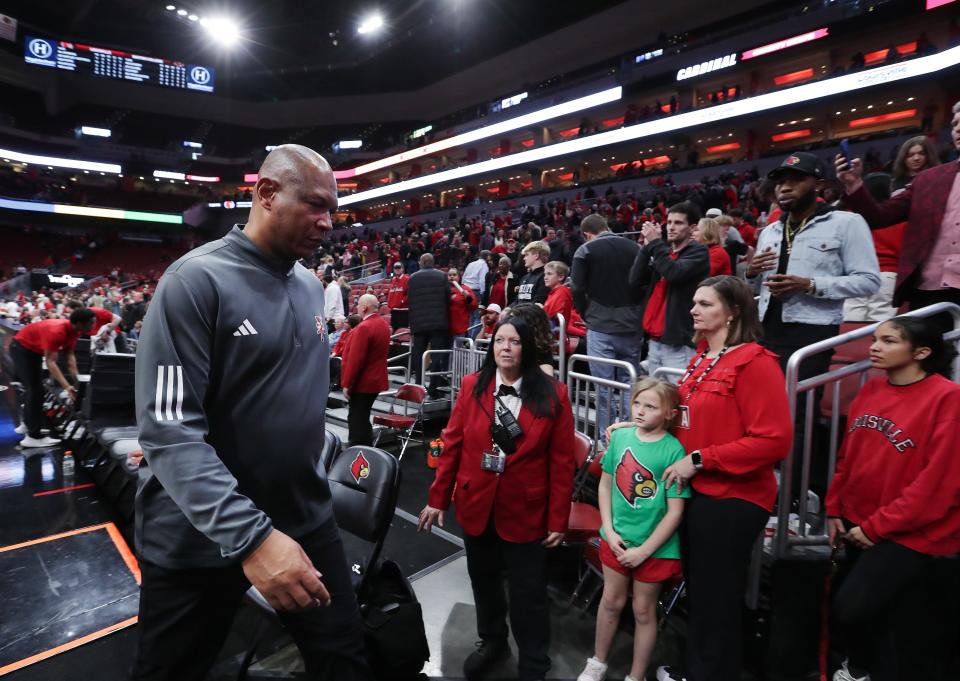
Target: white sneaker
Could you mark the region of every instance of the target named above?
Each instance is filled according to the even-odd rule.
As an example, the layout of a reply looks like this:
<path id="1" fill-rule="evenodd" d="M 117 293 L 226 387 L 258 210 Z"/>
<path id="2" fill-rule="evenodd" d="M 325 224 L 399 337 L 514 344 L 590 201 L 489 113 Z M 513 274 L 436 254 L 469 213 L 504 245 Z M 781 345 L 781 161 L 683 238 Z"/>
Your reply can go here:
<path id="1" fill-rule="evenodd" d="M 657 681 L 686 681 L 686 677 L 680 674 L 678 670 L 668 666 L 662 666 L 657 669 L 656 676 Z"/>
<path id="2" fill-rule="evenodd" d="M 33 448 L 52 447 L 60 444 L 60 440 L 55 438 L 49 437 L 34 438 L 28 435 L 21 440 L 19 444 L 21 448 Z"/>
<path id="3" fill-rule="evenodd" d="M 586 666 L 582 673 L 578 676 L 577 681 L 603 681 L 607 671 L 608 665 L 600 661 L 594 657 L 587 658 Z"/>
<path id="4" fill-rule="evenodd" d="M 848 667 L 849 660 L 844 660 L 840 669 L 835 672 L 833 676 L 833 681 L 870 681 L 870 677 L 869 674 L 862 676 L 854 676 L 850 671 Z"/>
<path id="5" fill-rule="evenodd" d="M 25 424 L 21 423 L 14 428 L 15 433 L 19 434 L 20 435 L 24 435 L 28 432 L 27 431 Z"/>

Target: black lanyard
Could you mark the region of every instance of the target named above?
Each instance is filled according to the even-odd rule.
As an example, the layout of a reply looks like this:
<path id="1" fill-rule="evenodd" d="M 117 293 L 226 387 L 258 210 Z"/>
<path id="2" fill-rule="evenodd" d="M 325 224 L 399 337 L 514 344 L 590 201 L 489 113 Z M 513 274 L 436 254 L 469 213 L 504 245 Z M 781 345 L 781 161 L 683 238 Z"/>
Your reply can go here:
<path id="1" fill-rule="evenodd" d="M 699 376 L 691 388 L 683 402 L 688 402 L 700 384 L 711 371 L 729 349 L 729 346 L 724 346 L 720 352 Z M 683 385 L 697 369 L 708 354 L 708 350 L 704 350 L 691 367 L 687 371 L 679 382 L 679 386 Z"/>

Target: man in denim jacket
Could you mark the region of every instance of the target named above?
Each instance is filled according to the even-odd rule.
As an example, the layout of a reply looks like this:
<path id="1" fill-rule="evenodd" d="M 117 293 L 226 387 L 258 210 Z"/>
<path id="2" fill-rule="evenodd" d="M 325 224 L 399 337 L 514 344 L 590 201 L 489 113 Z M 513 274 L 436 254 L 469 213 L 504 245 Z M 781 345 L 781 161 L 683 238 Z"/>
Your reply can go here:
<path id="1" fill-rule="evenodd" d="M 837 335 L 843 315 L 844 299 L 873 294 L 880 286 L 879 266 L 868 225 L 858 214 L 837 210 L 817 200 L 817 191 L 824 177 L 824 165 L 813 153 L 797 152 L 787 157 L 770 175 L 776 186 L 777 200 L 783 212 L 781 219 L 764 229 L 759 238 L 755 256 L 747 272 L 748 279 L 760 293 L 759 312 L 764 326 L 764 345 L 779 355 L 783 370 L 791 354 L 800 348 Z M 801 367 L 800 379 L 828 370 L 831 353 L 822 353 L 807 359 Z"/>

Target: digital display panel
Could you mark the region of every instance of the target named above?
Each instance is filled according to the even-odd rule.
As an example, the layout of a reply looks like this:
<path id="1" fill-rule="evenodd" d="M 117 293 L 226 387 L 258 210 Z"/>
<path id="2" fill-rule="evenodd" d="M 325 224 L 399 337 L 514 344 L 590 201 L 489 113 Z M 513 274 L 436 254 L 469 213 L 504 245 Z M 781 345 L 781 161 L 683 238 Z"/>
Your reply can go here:
<path id="1" fill-rule="evenodd" d="M 182 62 L 145 56 L 122 51 L 69 42 L 26 36 L 24 40 L 24 58 L 27 64 L 100 77 L 210 93 L 214 91 L 215 74 L 213 69 L 205 66 L 188 64 Z"/>

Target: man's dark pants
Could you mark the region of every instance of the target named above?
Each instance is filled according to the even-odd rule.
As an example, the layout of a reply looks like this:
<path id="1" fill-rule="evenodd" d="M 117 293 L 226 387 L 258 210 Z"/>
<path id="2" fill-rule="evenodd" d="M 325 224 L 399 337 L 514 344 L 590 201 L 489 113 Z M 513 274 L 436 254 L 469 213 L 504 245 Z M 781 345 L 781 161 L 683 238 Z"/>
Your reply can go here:
<path id="1" fill-rule="evenodd" d="M 350 445 L 373 445 L 373 431 L 370 419 L 372 407 L 379 393 L 351 393 L 349 397 L 348 426 Z"/>
<path id="2" fill-rule="evenodd" d="M 45 393 L 42 378 L 42 356 L 23 347 L 18 341 L 14 340 L 10 346 L 10 355 L 13 362 L 17 379 L 24 387 L 24 400 L 23 421 L 30 437 L 40 438 L 43 419 L 43 400 Z"/>
<path id="3" fill-rule="evenodd" d="M 417 383 L 424 384 L 421 374 L 422 362 L 422 357 L 428 346 L 433 350 L 449 350 L 452 345 L 452 340 L 447 331 L 430 331 L 413 333 L 412 352 L 412 363 L 411 380 Z M 445 372 L 449 364 L 449 353 L 440 353 L 432 356 L 429 371 L 434 372 Z M 428 389 L 433 392 L 440 386 L 440 377 L 434 374 L 430 379 Z"/>
<path id="4" fill-rule="evenodd" d="M 221 568 L 169 569 L 141 560 L 142 579 L 138 623 L 140 636 L 137 658 L 131 678 L 135 681 L 202 681 L 219 654 L 244 594 L 250 586 L 239 564 Z M 299 541 L 315 567 L 323 576 L 322 580 L 331 596 L 331 604 L 296 613 L 279 614 L 281 621 L 296 643 L 303 657 L 308 678 L 326 681 L 372 680 L 365 654 L 361 620 L 339 533 L 332 521 Z"/>

